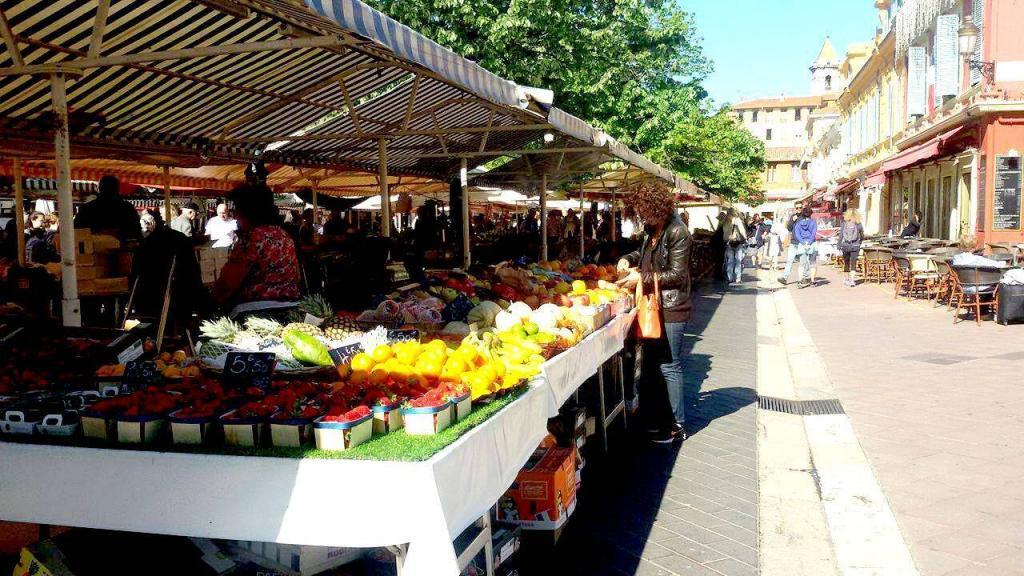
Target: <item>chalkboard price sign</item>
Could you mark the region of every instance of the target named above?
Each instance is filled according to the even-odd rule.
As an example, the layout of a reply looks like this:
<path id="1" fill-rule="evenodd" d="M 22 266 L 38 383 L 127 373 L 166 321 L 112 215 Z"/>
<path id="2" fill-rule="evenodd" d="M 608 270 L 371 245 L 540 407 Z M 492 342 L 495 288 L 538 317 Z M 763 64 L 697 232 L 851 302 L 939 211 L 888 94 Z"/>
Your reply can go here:
<path id="1" fill-rule="evenodd" d="M 330 350 L 329 354 L 336 366 L 340 366 L 349 364 L 354 356 L 362 351 L 361 345 L 357 343 L 344 346 Z"/>
<path id="2" fill-rule="evenodd" d="M 387 332 L 387 339 L 392 342 L 411 341 L 419 341 L 420 337 L 419 330 L 415 329 L 389 329 Z"/>
<path id="3" fill-rule="evenodd" d="M 223 378 L 225 385 L 236 387 L 246 387 L 250 386 L 265 387 L 269 386 L 276 363 L 276 354 L 267 352 L 228 352 L 224 367 Z"/>
<path id="4" fill-rule="evenodd" d="M 997 156 L 995 166 L 993 200 L 993 229 L 1002 230 L 1017 230 L 1021 228 L 1022 189 L 1021 184 L 1021 158 L 1016 156 Z"/>
<path id="5" fill-rule="evenodd" d="M 158 375 L 154 361 L 134 360 L 126 363 L 123 378 L 123 384 L 130 386 L 144 386 L 150 384 L 155 383 Z"/>

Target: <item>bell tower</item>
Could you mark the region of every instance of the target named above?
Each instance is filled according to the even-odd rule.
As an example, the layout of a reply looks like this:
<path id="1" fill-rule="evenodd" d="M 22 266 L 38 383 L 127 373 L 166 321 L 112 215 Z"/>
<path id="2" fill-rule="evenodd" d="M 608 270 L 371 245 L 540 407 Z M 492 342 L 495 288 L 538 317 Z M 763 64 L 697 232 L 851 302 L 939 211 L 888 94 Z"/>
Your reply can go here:
<path id="1" fill-rule="evenodd" d="M 815 61 L 810 68 L 812 74 L 811 95 L 820 95 L 839 91 L 841 89 L 839 75 L 840 62 L 829 38 L 827 36 Z"/>

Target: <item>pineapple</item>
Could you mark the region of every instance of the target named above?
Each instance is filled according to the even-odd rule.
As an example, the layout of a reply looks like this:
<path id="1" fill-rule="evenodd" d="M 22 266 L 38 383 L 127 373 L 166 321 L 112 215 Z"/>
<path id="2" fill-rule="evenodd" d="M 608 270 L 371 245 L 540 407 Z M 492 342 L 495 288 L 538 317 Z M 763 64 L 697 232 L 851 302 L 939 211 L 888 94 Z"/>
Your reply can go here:
<path id="1" fill-rule="evenodd" d="M 330 317 L 321 326 L 325 335 L 328 339 L 337 341 L 344 340 L 350 337 L 359 335 L 363 332 L 357 322 L 352 318 Z"/>
<path id="2" fill-rule="evenodd" d="M 242 328 L 237 323 L 226 317 L 223 317 L 215 321 L 204 321 L 200 326 L 201 336 L 206 339 L 229 343 L 234 342 Z"/>
<path id="3" fill-rule="evenodd" d="M 289 320 L 293 322 L 302 322 L 308 314 L 321 319 L 330 318 L 333 314 L 333 308 L 322 295 L 317 294 L 303 297 L 298 304 L 298 308 L 289 314 Z"/>
<path id="4" fill-rule="evenodd" d="M 251 332 L 263 337 L 270 337 L 279 336 L 283 329 L 281 324 L 271 319 L 252 316 L 245 321 L 245 330 Z"/>
<path id="5" fill-rule="evenodd" d="M 300 322 L 293 322 L 284 326 L 283 331 L 294 330 L 315 337 L 323 337 L 324 335 L 321 329 L 313 325 Z"/>

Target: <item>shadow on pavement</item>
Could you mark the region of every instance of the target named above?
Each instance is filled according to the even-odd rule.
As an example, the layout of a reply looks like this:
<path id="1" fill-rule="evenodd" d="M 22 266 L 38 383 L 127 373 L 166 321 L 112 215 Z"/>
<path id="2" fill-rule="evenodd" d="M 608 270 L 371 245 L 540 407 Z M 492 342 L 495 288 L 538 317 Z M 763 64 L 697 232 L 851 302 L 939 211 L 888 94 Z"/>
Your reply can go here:
<path id="1" fill-rule="evenodd" d="M 665 502 L 666 495 L 681 487 L 678 480 L 673 488 L 673 472 L 679 472 L 685 464 L 686 443 L 666 445 L 652 444 L 642 422 L 632 419 L 625 434 L 612 433 L 609 454 L 601 457 L 597 442 L 588 442 L 585 455 L 586 463 L 576 511 L 556 544 L 551 532 L 524 533 L 520 572 L 524 576 L 544 576 L 554 574 L 600 576 L 657 573 L 641 559 L 650 557 L 657 546 L 651 547 L 649 542 L 662 541 L 680 536 L 656 525 L 656 521 L 671 522 L 678 519 L 660 512 L 663 507 L 676 508 L 682 506 L 672 501 Z M 757 400 L 752 388 L 724 387 L 702 390 L 709 378 L 715 360 L 711 355 L 691 352 L 713 319 L 725 295 L 756 295 L 756 289 L 743 285 L 729 287 L 717 282 L 704 285 L 693 292 L 694 315 L 687 328 L 687 356 L 684 366 L 689 442 L 714 420 L 733 413 Z"/>

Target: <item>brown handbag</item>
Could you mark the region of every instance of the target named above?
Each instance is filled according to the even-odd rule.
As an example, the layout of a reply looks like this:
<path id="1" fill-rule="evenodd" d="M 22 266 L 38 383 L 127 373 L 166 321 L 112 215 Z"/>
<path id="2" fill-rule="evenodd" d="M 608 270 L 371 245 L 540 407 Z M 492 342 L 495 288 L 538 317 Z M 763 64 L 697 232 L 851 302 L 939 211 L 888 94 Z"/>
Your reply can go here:
<path id="1" fill-rule="evenodd" d="M 636 287 L 637 323 L 637 331 L 640 338 L 645 339 L 660 339 L 662 335 L 660 290 L 658 276 L 655 271 L 654 276 L 654 289 L 651 295 L 643 295 L 643 281 L 638 282 Z"/>

